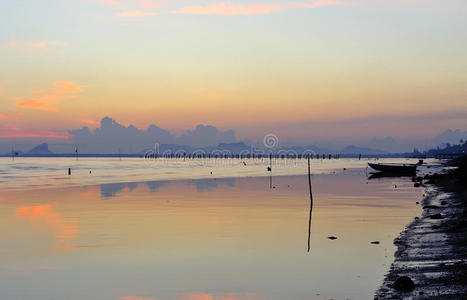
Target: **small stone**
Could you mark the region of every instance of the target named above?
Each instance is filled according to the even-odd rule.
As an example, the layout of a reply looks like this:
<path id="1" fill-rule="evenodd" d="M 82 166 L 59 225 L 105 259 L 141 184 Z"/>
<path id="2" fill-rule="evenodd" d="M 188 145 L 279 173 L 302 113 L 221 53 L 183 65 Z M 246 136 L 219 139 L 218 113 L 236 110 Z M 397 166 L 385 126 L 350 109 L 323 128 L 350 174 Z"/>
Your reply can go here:
<path id="1" fill-rule="evenodd" d="M 394 284 L 394 288 L 397 290 L 404 291 L 410 291 L 414 289 L 415 287 L 415 283 L 410 278 L 406 276 L 402 276 L 397 279 Z"/>
<path id="2" fill-rule="evenodd" d="M 431 214 L 430 219 L 443 219 L 444 217 L 439 213 L 436 214 L 432 215 Z"/>
<path id="3" fill-rule="evenodd" d="M 329 236 L 328 239 L 332 240 L 336 240 L 338 238 L 334 236 Z"/>
<path id="4" fill-rule="evenodd" d="M 371 244 L 380 244 L 380 242 L 378 241 L 372 241 Z"/>

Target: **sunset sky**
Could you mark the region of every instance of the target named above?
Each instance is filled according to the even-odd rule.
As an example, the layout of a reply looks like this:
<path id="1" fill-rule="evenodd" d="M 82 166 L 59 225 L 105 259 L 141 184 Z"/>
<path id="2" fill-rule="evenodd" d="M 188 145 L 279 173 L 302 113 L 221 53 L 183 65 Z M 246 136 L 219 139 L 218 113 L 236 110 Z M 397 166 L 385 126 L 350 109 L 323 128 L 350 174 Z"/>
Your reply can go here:
<path id="1" fill-rule="evenodd" d="M 0 138 L 56 137 L 67 139 L 67 130 L 88 126 L 95 129 L 102 117 L 109 116 L 125 125 L 133 124 L 142 130 L 152 123 L 175 132 L 193 128 L 198 124 L 211 124 L 223 130 L 234 129 L 239 138 L 260 139 L 265 133 L 276 132 L 284 138 L 301 143 L 322 139 L 383 137 L 389 135 L 403 139 L 434 136 L 449 128 L 467 130 L 467 0 L 257 0 L 243 1 L 139 0 L 0 0 Z"/>

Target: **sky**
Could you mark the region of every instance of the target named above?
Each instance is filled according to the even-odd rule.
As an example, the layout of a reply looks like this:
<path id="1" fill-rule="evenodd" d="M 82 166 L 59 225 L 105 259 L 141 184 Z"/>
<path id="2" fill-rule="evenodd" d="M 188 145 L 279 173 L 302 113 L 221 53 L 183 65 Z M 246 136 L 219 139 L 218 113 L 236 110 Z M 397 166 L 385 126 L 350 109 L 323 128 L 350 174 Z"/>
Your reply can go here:
<path id="1" fill-rule="evenodd" d="M 389 135 L 402 140 L 421 139 L 435 136 L 448 128 L 467 130 L 467 2 L 463 0 L 261 0 L 239 1 L 208 0 L 202 1 L 180 0 L 66 0 L 16 1 L 0 0 L 0 139 L 53 138 L 70 141 L 69 130 L 88 126 L 91 130 L 100 126 L 100 120 L 107 115 L 123 125 L 145 129 L 152 124 L 180 134 L 201 124 L 212 125 L 222 130 L 233 130 L 239 139 L 261 140 L 265 134 L 274 133 L 285 140 L 300 144 L 341 140 L 366 140 Z"/>

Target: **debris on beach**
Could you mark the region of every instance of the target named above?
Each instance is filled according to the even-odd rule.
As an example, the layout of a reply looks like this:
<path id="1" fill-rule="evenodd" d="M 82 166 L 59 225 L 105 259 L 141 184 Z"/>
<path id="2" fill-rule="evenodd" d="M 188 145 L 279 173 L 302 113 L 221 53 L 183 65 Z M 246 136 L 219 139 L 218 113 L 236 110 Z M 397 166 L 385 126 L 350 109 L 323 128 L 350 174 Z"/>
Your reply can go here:
<path id="1" fill-rule="evenodd" d="M 415 284 L 412 280 L 412 279 L 406 276 L 402 276 L 397 279 L 394 284 L 394 288 L 397 290 L 404 291 L 411 291 L 415 288 Z"/>
<path id="2" fill-rule="evenodd" d="M 438 209 L 441 208 L 435 205 L 427 205 L 422 207 L 424 208 L 422 209 Z"/>
<path id="3" fill-rule="evenodd" d="M 444 217 L 439 213 L 429 216 L 430 219 L 443 219 Z"/>
<path id="4" fill-rule="evenodd" d="M 394 242 L 398 249 L 395 254 L 395 260 L 381 287 L 375 294 L 375 299 L 464 299 L 467 294 L 467 286 L 464 274 L 467 263 L 465 251 L 467 240 L 466 218 L 467 212 L 465 199 L 467 199 L 466 181 L 467 175 L 467 156 L 449 163 L 458 167 L 446 173 L 442 172 L 424 176 L 423 187 L 427 184 L 427 189 L 423 194 L 423 200 L 419 202 L 423 208 L 422 215 L 414 219 Z"/>

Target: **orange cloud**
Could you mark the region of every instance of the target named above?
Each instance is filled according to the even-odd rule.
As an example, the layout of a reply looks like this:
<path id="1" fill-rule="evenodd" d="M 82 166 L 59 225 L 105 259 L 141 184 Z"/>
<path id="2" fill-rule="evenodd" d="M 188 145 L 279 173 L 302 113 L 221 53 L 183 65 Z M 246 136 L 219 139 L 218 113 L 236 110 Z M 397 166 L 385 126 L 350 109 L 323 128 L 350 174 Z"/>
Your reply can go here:
<path id="1" fill-rule="evenodd" d="M 279 1 L 266 3 L 234 4 L 231 1 L 217 2 L 205 5 L 182 6 L 173 10 L 156 12 L 151 10 L 158 8 L 166 4 L 163 2 L 156 2 L 149 0 L 134 0 L 136 1 L 147 10 L 130 10 L 118 13 L 117 15 L 123 17 L 143 17 L 152 16 L 160 14 L 181 14 L 204 15 L 224 15 L 228 16 L 245 15 L 255 15 L 266 14 L 294 8 L 314 8 L 324 6 L 334 6 L 343 4 L 339 1 L 335 0 L 304 0 L 296 2 Z"/>
<path id="2" fill-rule="evenodd" d="M 130 10 L 132 11 L 127 11 L 119 13 L 118 16 L 125 17 L 140 17 L 153 16 L 158 14 L 155 12 L 144 11 L 138 10 Z"/>
<path id="3" fill-rule="evenodd" d="M 216 3 L 204 6 L 185 6 L 174 12 L 178 14 L 187 14 L 210 15 L 251 15 L 264 14 L 278 11 L 282 10 L 286 7 L 278 2 L 273 3 L 257 4 L 237 5 L 231 4 L 233 3 L 229 1 L 227 2 Z"/>
<path id="4" fill-rule="evenodd" d="M 147 9 L 155 9 L 160 7 L 164 5 L 164 3 L 162 2 L 157 2 L 149 0 L 134 0 L 137 2 L 142 6 Z"/>
<path id="5" fill-rule="evenodd" d="M 41 221 L 52 228 L 52 230 L 57 241 L 57 249 L 61 249 L 68 250 L 75 249 L 73 242 L 78 231 L 78 226 L 69 222 L 70 221 L 65 222 L 61 216 L 53 210 L 53 206 L 49 204 L 50 205 L 45 205 L 23 206 L 17 207 L 16 212 L 16 217 L 23 218 L 35 221 Z"/>
<path id="6" fill-rule="evenodd" d="M 79 119 L 79 121 L 83 123 L 92 125 L 97 124 L 99 123 L 93 120 L 85 119 Z"/>
<path id="7" fill-rule="evenodd" d="M 70 137 L 69 133 L 62 133 L 53 131 L 43 130 L 23 130 L 19 128 L 6 125 L 0 125 L 0 138 L 48 138 L 65 139 L 69 139 Z"/>
<path id="8" fill-rule="evenodd" d="M 70 81 L 57 81 L 53 83 L 56 88 L 46 93 L 35 98 L 28 99 L 17 102 L 16 105 L 20 107 L 53 112 L 58 112 L 58 109 L 51 106 L 52 105 L 60 102 L 66 97 L 70 97 L 79 93 L 82 92 L 82 88 Z"/>
<path id="9" fill-rule="evenodd" d="M 210 15 L 227 15 L 231 16 L 238 15 L 256 15 L 277 12 L 287 9 L 298 8 L 315 8 L 325 6 L 334 6 L 343 4 L 339 1 L 333 0 L 312 0 L 306 1 L 287 4 L 283 2 L 276 2 L 256 4 L 235 5 L 230 1 L 215 3 L 204 6 L 186 6 L 172 12 L 176 14 L 187 14 Z"/>
<path id="10" fill-rule="evenodd" d="M 23 113 L 20 112 L 12 115 L 10 115 L 0 114 L 0 119 L 2 120 L 6 120 L 15 119 L 19 118 L 23 116 Z"/>
<path id="11" fill-rule="evenodd" d="M 120 1 L 116 0 L 101 0 L 101 3 L 111 6 L 117 7 L 115 6 L 121 6 L 121 5 Z"/>
<path id="12" fill-rule="evenodd" d="M 295 6 L 301 8 L 314 8 L 326 6 L 338 6 L 344 4 L 340 1 L 328 0 L 322 0 L 314 1 L 312 0 L 310 1 L 296 4 Z"/>
<path id="13" fill-rule="evenodd" d="M 15 41 L 10 41 L 6 46 L 6 48 L 15 49 L 28 49 L 37 50 L 41 52 L 42 53 L 50 51 L 52 48 L 59 47 L 63 47 L 68 45 L 67 43 L 54 40 L 48 40 L 44 41 L 32 42 L 21 40 L 13 40 Z"/>

